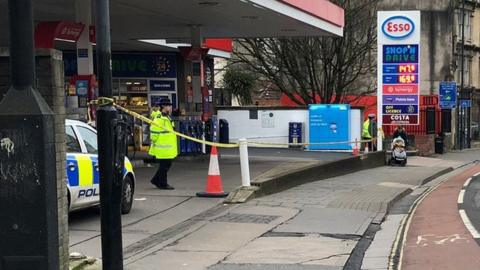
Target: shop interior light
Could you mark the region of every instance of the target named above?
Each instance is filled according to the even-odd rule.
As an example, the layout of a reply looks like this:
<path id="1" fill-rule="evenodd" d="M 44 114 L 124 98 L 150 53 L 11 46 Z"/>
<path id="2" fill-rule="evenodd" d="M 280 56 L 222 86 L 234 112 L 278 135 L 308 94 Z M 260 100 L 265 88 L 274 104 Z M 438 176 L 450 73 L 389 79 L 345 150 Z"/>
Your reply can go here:
<path id="1" fill-rule="evenodd" d="M 134 85 L 140 85 L 142 83 L 138 82 L 134 82 Z"/>
<path id="2" fill-rule="evenodd" d="M 126 85 L 132 85 L 132 82 L 126 82 Z"/>
<path id="3" fill-rule="evenodd" d="M 57 38 L 54 39 L 57 41 L 59 41 L 72 43 L 76 43 L 76 41 L 72 40 L 63 39 Z"/>

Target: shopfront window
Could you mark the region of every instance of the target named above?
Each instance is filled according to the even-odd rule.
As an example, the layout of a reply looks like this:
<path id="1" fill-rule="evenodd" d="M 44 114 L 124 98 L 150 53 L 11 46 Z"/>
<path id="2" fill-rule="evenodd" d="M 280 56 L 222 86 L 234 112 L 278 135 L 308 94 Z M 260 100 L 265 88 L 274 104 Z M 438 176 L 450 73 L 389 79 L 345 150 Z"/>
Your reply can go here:
<path id="1" fill-rule="evenodd" d="M 139 113 L 144 113 L 148 112 L 148 80 L 144 79 L 137 79 L 133 78 L 131 79 L 117 79 L 118 85 L 117 103 L 120 105 Z"/>

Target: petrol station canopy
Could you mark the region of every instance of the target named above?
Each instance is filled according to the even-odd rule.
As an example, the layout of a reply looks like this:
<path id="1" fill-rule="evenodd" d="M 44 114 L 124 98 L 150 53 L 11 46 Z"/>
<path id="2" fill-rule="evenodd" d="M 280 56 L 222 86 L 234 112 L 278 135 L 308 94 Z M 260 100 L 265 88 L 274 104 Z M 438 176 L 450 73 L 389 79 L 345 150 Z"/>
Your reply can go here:
<path id="1" fill-rule="evenodd" d="M 202 38 L 279 37 L 314 36 L 342 36 L 344 23 L 344 13 L 343 9 L 326 0 L 132 0 L 110 0 L 112 39 L 112 50 L 158 50 L 159 46 L 147 43 L 138 40 L 164 40 L 168 43 L 189 43 L 192 38 L 192 26 L 200 29 Z M 75 5 L 81 4 L 82 0 L 55 0 L 34 0 L 34 17 L 35 23 L 50 21 L 66 21 L 75 22 Z M 0 0 L 0 46 L 6 46 L 8 42 L 8 15 L 7 0 Z"/>

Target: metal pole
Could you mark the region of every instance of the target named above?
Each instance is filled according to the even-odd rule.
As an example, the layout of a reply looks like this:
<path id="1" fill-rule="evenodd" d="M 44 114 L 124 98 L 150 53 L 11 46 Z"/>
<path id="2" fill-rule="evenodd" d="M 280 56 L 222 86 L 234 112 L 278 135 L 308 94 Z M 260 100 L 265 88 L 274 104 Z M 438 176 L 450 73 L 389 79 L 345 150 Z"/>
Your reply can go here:
<path id="1" fill-rule="evenodd" d="M 462 0 L 462 22 L 461 37 L 462 41 L 461 54 L 461 78 L 460 95 L 463 100 L 464 97 L 464 82 L 465 62 L 464 60 L 465 56 L 465 50 L 464 52 L 465 44 L 465 0 Z M 462 106 L 461 111 L 461 118 L 460 127 L 461 131 L 460 150 L 463 150 L 465 145 L 465 135 L 464 137 L 465 129 L 465 110 Z"/>
<path id="2" fill-rule="evenodd" d="M 9 7 L 10 33 L 10 53 L 11 75 L 12 85 L 15 90 L 24 90 L 35 85 L 35 61 L 33 35 L 33 12 L 31 0 L 9 0 Z"/>
<path id="3" fill-rule="evenodd" d="M 108 105 L 99 107 L 97 114 L 98 143 L 99 153 L 100 194 L 101 214 L 101 227 L 102 257 L 103 269 L 114 270 L 123 270 L 123 265 L 122 231 L 121 222 L 121 198 L 122 180 L 115 176 L 114 151 L 114 135 L 113 122 L 117 117 L 117 113 L 113 105 Z M 109 5 L 109 0 L 95 0 L 96 16 L 97 42 L 96 50 L 97 58 L 97 73 L 99 80 L 99 97 L 112 97 L 111 45 Z"/>
<path id="4" fill-rule="evenodd" d="M 239 139 L 239 148 L 240 156 L 241 170 L 242 182 L 242 186 L 247 187 L 251 186 L 250 175 L 249 165 L 248 150 L 248 141 L 245 139 Z"/>

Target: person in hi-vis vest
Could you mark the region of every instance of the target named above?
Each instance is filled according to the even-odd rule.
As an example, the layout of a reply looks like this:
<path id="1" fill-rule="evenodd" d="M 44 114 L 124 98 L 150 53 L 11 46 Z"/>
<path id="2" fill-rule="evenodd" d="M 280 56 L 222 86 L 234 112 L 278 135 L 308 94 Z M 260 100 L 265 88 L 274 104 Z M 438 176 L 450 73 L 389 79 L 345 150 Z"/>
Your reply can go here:
<path id="1" fill-rule="evenodd" d="M 168 184 L 167 174 L 172 164 L 173 159 L 178 156 L 177 138 L 175 134 L 169 131 L 174 131 L 174 124 L 170 117 L 172 110 L 172 103 L 168 98 L 164 98 L 159 101 L 160 112 L 153 120 L 156 125 L 150 125 L 150 139 L 151 143 L 149 153 L 149 155 L 153 156 L 158 164 L 157 172 L 151 180 L 151 183 L 160 189 L 173 190 L 174 188 Z"/>
<path id="2" fill-rule="evenodd" d="M 362 140 L 373 140 L 365 144 L 368 146 L 368 147 L 370 151 L 376 151 L 376 142 L 375 140 L 377 136 L 377 123 L 375 119 L 375 114 L 369 114 L 367 120 L 363 123 L 362 134 Z"/>
<path id="3" fill-rule="evenodd" d="M 159 103 L 155 103 L 154 105 L 153 103 L 152 110 L 150 116 L 151 120 L 153 120 L 161 113 L 160 111 L 160 107 Z"/>

